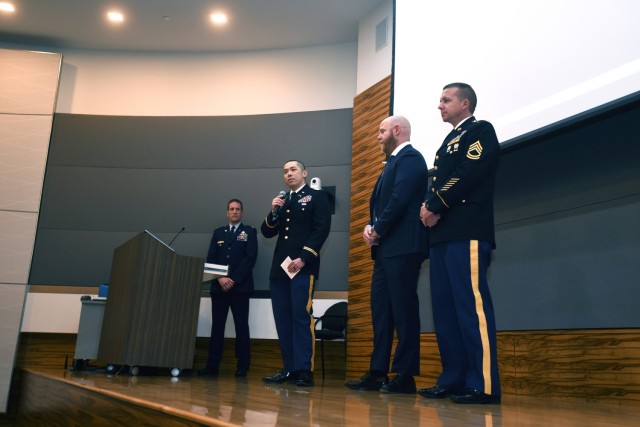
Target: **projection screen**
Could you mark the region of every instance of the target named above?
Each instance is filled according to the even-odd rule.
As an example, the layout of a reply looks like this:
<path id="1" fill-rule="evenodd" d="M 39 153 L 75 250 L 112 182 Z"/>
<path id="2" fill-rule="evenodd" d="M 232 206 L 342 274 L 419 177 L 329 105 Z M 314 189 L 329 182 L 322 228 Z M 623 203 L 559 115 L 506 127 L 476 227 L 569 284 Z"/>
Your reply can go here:
<path id="1" fill-rule="evenodd" d="M 501 144 L 627 96 L 636 96 L 640 88 L 640 26 L 637 22 L 640 11 L 640 3 L 636 0 L 596 0 L 587 2 L 575 0 L 540 0 L 533 2 L 502 0 L 443 2 L 395 0 L 394 68 L 393 73 L 393 113 L 404 115 L 412 122 L 412 142 L 425 156 L 431 167 L 435 152 L 452 126 L 442 122 L 437 106 L 443 85 L 458 81 L 470 83 L 476 91 L 479 99 L 475 117 L 493 122 Z"/>

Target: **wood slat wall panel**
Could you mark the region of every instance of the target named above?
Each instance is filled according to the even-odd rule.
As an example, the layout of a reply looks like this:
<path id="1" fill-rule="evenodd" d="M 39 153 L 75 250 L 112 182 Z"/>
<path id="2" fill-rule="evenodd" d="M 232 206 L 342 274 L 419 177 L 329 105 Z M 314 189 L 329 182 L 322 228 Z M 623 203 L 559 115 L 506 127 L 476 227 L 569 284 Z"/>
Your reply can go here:
<path id="1" fill-rule="evenodd" d="M 20 335 L 16 360 L 15 368 L 36 367 L 39 369 L 59 369 L 65 367 L 65 358 L 70 366 L 75 353 L 76 334 L 29 333 L 21 333 Z"/>
<path id="2" fill-rule="evenodd" d="M 362 240 L 362 232 L 369 218 L 369 198 L 378 176 L 382 169 L 383 154 L 380 150 L 376 137 L 380 122 L 389 115 L 390 103 L 391 77 L 389 76 L 355 98 L 353 112 L 351 193 L 350 206 L 351 215 L 349 261 L 349 320 L 347 360 L 347 377 L 357 377 L 369 369 L 369 359 L 372 348 L 372 333 L 369 290 L 373 264 L 370 258 L 370 252 Z"/>
<path id="3" fill-rule="evenodd" d="M 530 333 L 510 333 L 514 341 L 514 366 L 516 370 L 515 383 L 518 394 L 527 396 L 548 395 L 560 397 L 580 397 L 589 401 L 608 402 L 628 401 L 640 404 L 640 332 L 636 329 L 613 330 L 539 331 L 534 335 Z"/>
<path id="4" fill-rule="evenodd" d="M 68 367 L 71 368 L 75 352 L 76 334 L 26 333 L 21 333 L 16 364 L 17 368 L 45 370 L 58 370 L 64 368 L 66 358 Z M 270 339 L 252 339 L 250 375 L 262 376 L 274 374 L 282 368 L 282 361 L 278 341 Z M 325 363 L 326 377 L 343 379 L 345 375 L 345 345 L 343 341 L 325 341 Z M 223 358 L 220 368 L 224 375 L 233 374 L 236 368 L 235 349 L 235 339 L 229 337 L 225 342 Z M 209 338 L 203 337 L 197 337 L 193 365 L 193 371 L 205 367 L 209 346 Z M 322 361 L 319 340 L 316 344 L 315 362 L 317 378 L 321 378 Z M 99 365 L 94 361 L 90 361 L 91 365 Z"/>
<path id="5" fill-rule="evenodd" d="M 558 398 L 577 398 L 593 402 L 640 405 L 640 329 L 623 330 L 597 330 L 498 332 L 499 360 L 503 393 L 523 396 L 540 396 Z M 58 370 L 64 367 L 65 357 L 69 356 L 69 367 L 75 350 L 75 334 L 22 333 L 20 341 L 16 367 L 43 370 Z M 252 340 L 252 362 L 250 376 L 261 376 L 274 373 L 282 367 L 277 340 Z M 430 386 L 435 382 L 440 371 L 439 353 L 434 334 L 423 334 L 421 338 L 421 375 L 415 379 L 419 387 Z M 371 349 L 371 337 L 365 333 L 360 336 L 350 336 L 348 343 L 348 366 L 360 366 L 367 370 Z M 327 379 L 345 379 L 344 342 L 325 342 Z M 235 370 L 234 339 L 227 339 L 221 370 L 223 375 L 230 376 Z M 208 349 L 208 338 L 197 338 L 193 369 L 204 367 Z M 316 378 L 320 380 L 321 364 L 319 342 L 316 349 Z M 354 374 L 347 374 L 346 378 L 353 378 Z"/>

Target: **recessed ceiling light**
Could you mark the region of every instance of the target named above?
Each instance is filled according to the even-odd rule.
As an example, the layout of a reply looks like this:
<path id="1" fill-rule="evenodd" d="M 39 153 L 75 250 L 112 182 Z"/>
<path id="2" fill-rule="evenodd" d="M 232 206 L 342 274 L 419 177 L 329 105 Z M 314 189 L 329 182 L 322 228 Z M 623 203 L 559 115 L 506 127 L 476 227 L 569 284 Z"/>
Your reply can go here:
<path id="1" fill-rule="evenodd" d="M 107 19 L 108 17 L 109 21 L 117 23 L 125 21 L 124 20 L 124 16 L 121 12 L 115 11 L 109 11 L 107 14 Z"/>
<path id="2" fill-rule="evenodd" d="M 228 19 L 226 14 L 218 12 L 216 12 L 210 14 L 210 18 L 213 23 L 219 25 L 227 23 Z"/>
<path id="3" fill-rule="evenodd" d="M 4 2 L 0 2 L 0 11 L 5 12 L 14 12 L 15 10 L 15 8 L 12 3 Z"/>

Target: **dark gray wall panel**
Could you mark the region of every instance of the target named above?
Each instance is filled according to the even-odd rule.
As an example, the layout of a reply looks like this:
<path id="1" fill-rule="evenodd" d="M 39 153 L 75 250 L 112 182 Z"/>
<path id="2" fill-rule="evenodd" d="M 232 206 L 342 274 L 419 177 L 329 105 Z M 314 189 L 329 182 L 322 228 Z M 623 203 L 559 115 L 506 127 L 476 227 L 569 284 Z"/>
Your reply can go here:
<path id="1" fill-rule="evenodd" d="M 640 195 L 615 202 L 551 215 L 521 223 L 499 227 L 497 237 L 501 249 L 496 251 L 490 277 L 491 288 L 497 312 L 497 324 L 500 329 L 552 329 L 638 327 L 640 323 L 640 311 L 637 304 L 640 299 L 639 280 Z"/>
<path id="2" fill-rule="evenodd" d="M 324 186 L 335 186 L 336 201 L 330 236 L 323 250 L 320 290 L 347 290 L 349 207 L 350 199 L 351 109 L 241 117 L 130 117 L 57 115 L 43 192 L 41 213 L 29 282 L 35 284 L 85 285 L 107 283 L 113 249 L 137 233 L 147 229 L 166 242 L 170 242 L 181 227 L 187 227 L 173 245 L 178 253 L 205 258 L 212 230 L 225 223 L 226 202 L 231 198 L 241 198 L 245 209 L 244 222 L 258 228 L 270 208 L 271 200 L 285 187 L 282 176 L 282 167 L 285 161 L 294 158 L 304 161 L 311 177 L 320 177 Z M 255 269 L 257 289 L 268 290 L 268 272 L 275 242 L 259 237 L 259 258 Z"/>
<path id="3" fill-rule="evenodd" d="M 272 199 L 285 187 L 282 177 L 282 166 L 278 165 L 270 168 L 256 169 L 216 169 L 202 170 L 180 169 L 123 169 L 49 166 L 43 197 L 43 214 L 39 224 L 41 228 L 54 229 L 115 231 L 148 229 L 160 232 L 170 232 L 184 226 L 191 232 L 208 232 L 226 221 L 225 215 L 226 203 L 232 197 L 242 199 L 245 209 L 244 222 L 258 227 L 270 209 Z M 336 186 L 336 212 L 332 219 L 332 230 L 347 231 L 349 224 L 349 198 L 350 166 L 309 167 L 310 176 L 319 176 L 322 180 L 322 185 Z"/>
<path id="4" fill-rule="evenodd" d="M 49 285 L 76 285 L 80 286 L 97 285 L 109 282 L 113 250 L 134 236 L 139 231 L 125 232 L 113 232 L 70 230 L 54 230 L 44 229 L 39 231 L 39 249 L 34 255 L 31 272 L 31 283 Z M 345 291 L 347 287 L 348 265 L 348 232 L 331 232 L 321 253 L 321 264 L 320 279 L 316 289 L 324 291 Z M 259 256 L 254 271 L 255 286 L 257 290 L 268 290 L 268 277 L 276 239 L 266 239 L 258 234 Z M 211 233 L 192 233 L 184 232 L 175 241 L 173 246 L 177 253 L 190 256 L 205 258 L 211 238 Z M 152 233 L 167 243 L 175 237 L 174 233 Z"/>
<path id="5" fill-rule="evenodd" d="M 639 109 L 635 108 L 612 116 L 605 115 L 534 140 L 530 145 L 518 150 L 507 150 L 502 156 L 497 180 L 495 205 L 496 211 L 496 223 L 501 224 L 572 209 L 626 197 L 640 190 L 640 176 L 638 172 L 640 144 L 634 134 L 633 124 L 640 116 Z"/>
<path id="6" fill-rule="evenodd" d="M 285 160 L 297 157 L 307 159 L 307 166 L 350 164 L 352 115 L 351 108 L 323 111 L 247 116 L 193 117 L 152 117 L 106 116 L 55 114 L 52 139 L 53 143 L 48 164 L 65 165 L 169 169 L 173 168 L 206 169 L 218 167 L 248 169 L 253 169 L 281 163 Z"/>

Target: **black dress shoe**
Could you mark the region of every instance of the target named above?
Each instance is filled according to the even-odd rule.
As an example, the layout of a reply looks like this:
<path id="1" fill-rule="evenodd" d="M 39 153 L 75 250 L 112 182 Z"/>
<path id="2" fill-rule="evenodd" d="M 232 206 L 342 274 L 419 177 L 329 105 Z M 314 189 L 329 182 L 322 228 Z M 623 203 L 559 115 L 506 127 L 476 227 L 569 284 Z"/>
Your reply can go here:
<path id="1" fill-rule="evenodd" d="M 276 375 L 268 376 L 263 378 L 263 381 L 267 383 L 281 383 L 290 382 L 292 379 L 292 373 L 288 372 L 284 370 L 282 370 L 275 374 Z"/>
<path id="2" fill-rule="evenodd" d="M 247 376 L 247 369 L 242 368 L 238 368 L 235 373 L 235 377 L 238 378 L 243 378 Z"/>
<path id="3" fill-rule="evenodd" d="M 301 371 L 297 373 L 298 377 L 296 381 L 296 385 L 299 386 L 306 387 L 310 387 L 314 386 L 314 382 L 313 373 L 312 373 L 308 371 Z"/>
<path id="4" fill-rule="evenodd" d="M 346 387 L 354 390 L 365 391 L 378 391 L 381 387 L 389 382 L 387 375 L 374 375 L 370 373 L 365 373 L 363 376 L 356 380 L 348 381 L 345 384 Z"/>
<path id="5" fill-rule="evenodd" d="M 198 376 L 202 376 L 217 377 L 219 373 L 220 372 L 216 369 L 205 368 L 197 370 L 197 374 Z"/>
<path id="6" fill-rule="evenodd" d="M 420 396 L 428 398 L 437 399 L 442 399 L 450 396 L 456 393 L 455 392 L 440 385 L 435 385 L 434 387 L 419 389 L 417 392 Z"/>
<path id="7" fill-rule="evenodd" d="M 485 404 L 500 403 L 500 396 L 495 396 L 486 394 L 476 389 L 470 388 L 466 388 L 463 392 L 455 394 L 450 397 L 451 401 L 462 404 Z"/>
<path id="8" fill-rule="evenodd" d="M 388 393 L 409 394 L 416 394 L 416 385 L 413 376 L 409 375 L 402 374 L 398 374 L 387 384 L 383 385 L 380 389 L 380 392 Z"/>

